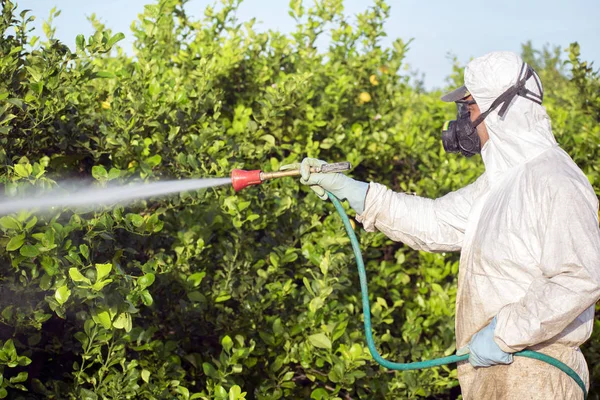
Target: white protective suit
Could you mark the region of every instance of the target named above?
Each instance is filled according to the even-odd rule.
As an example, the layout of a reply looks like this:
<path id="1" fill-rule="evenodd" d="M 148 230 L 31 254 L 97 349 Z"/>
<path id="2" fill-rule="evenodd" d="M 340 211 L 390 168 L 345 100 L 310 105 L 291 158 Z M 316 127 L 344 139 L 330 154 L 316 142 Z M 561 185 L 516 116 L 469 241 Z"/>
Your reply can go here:
<path id="1" fill-rule="evenodd" d="M 589 375 L 586 362 L 579 348 L 592 334 L 595 302 L 600 298 L 600 232 L 598 224 L 598 200 L 587 178 L 565 151 L 556 144 L 545 107 L 516 95 L 503 119 L 495 109 L 484 121 L 490 136 L 481 152 L 486 171 L 473 184 L 434 200 L 392 191 L 371 181 L 365 203 L 365 211 L 357 217 L 367 231 L 379 230 L 394 240 L 403 242 L 414 249 L 435 252 L 461 251 L 456 304 L 456 331 L 457 349 L 467 345 L 472 336 L 487 325 L 496 316 L 495 342 L 506 352 L 515 352 L 526 348 L 542 352 L 559 359 L 574 369 L 589 387 Z M 582 391 L 572 379 L 555 367 L 543 362 L 515 356 L 513 364 L 474 369 L 468 362 L 459 363 L 458 372 L 464 399 L 582 399 Z M 522 64 L 521 58 L 513 52 L 494 52 L 471 61 L 465 71 L 465 85 L 483 112 L 507 89 L 516 83 Z M 533 78 L 529 78 L 526 88 L 540 94 Z"/>

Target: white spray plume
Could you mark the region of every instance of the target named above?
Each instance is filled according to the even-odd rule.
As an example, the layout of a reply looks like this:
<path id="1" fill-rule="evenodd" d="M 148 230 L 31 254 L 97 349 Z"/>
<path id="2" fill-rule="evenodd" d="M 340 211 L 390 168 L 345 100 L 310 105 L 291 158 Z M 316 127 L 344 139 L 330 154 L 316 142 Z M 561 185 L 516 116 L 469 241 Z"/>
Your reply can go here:
<path id="1" fill-rule="evenodd" d="M 122 204 L 136 200 L 176 193 L 226 185 L 231 183 L 231 178 L 212 178 L 210 179 L 197 179 L 173 180 L 122 186 L 86 188 L 80 188 L 67 193 L 56 194 L 54 190 L 40 197 L 14 198 L 0 202 L 0 216 L 24 210 L 39 211 L 47 210 L 53 207 L 95 206 L 102 206 L 116 204 Z"/>

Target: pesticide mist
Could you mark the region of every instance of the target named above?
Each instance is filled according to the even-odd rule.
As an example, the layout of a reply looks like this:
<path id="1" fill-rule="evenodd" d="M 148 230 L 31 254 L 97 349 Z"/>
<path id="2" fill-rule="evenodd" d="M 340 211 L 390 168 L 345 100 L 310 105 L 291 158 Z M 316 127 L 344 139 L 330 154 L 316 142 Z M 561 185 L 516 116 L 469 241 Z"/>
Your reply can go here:
<path id="1" fill-rule="evenodd" d="M 123 186 L 103 187 L 92 187 L 80 185 L 67 191 L 61 191 L 53 190 L 39 197 L 15 198 L 8 200 L 0 201 L 0 215 L 3 215 L 23 210 L 40 211 L 48 210 L 54 207 L 73 207 L 84 206 L 92 209 L 101 206 L 125 203 L 147 198 L 181 192 L 221 186 L 232 183 L 230 178 L 213 178 L 209 179 L 198 179 L 176 180 Z"/>

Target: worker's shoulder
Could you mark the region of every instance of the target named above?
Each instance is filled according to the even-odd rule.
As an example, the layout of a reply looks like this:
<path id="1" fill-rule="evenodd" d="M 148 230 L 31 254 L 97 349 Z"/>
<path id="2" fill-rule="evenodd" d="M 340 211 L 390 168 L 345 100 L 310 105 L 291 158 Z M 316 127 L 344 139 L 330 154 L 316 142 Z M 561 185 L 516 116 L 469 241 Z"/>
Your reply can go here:
<path id="1" fill-rule="evenodd" d="M 556 147 L 542 156 L 538 157 L 527 164 L 524 173 L 528 183 L 537 189 L 535 192 L 540 193 L 544 193 L 553 197 L 557 193 L 567 194 L 565 193 L 580 194 L 597 201 L 594 190 L 587 177 L 566 152 L 558 147 Z"/>

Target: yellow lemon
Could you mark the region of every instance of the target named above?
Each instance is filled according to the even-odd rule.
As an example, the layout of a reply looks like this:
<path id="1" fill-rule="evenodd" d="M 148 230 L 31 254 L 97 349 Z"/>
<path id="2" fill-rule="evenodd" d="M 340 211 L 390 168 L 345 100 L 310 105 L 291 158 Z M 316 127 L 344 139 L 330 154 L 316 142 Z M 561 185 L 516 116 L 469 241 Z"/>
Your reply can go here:
<path id="1" fill-rule="evenodd" d="M 375 75 L 371 75 L 369 79 L 371 83 L 371 84 L 375 86 L 379 84 L 379 83 L 376 76 Z"/>
<path id="2" fill-rule="evenodd" d="M 102 101 L 104 102 L 101 102 L 101 107 L 106 110 L 110 109 L 111 107 L 111 106 L 110 102 L 106 101 Z"/>
<path id="3" fill-rule="evenodd" d="M 371 96 L 370 94 L 366 92 L 361 92 L 359 96 L 359 101 L 360 101 L 362 105 L 362 103 L 366 103 L 371 101 Z"/>

